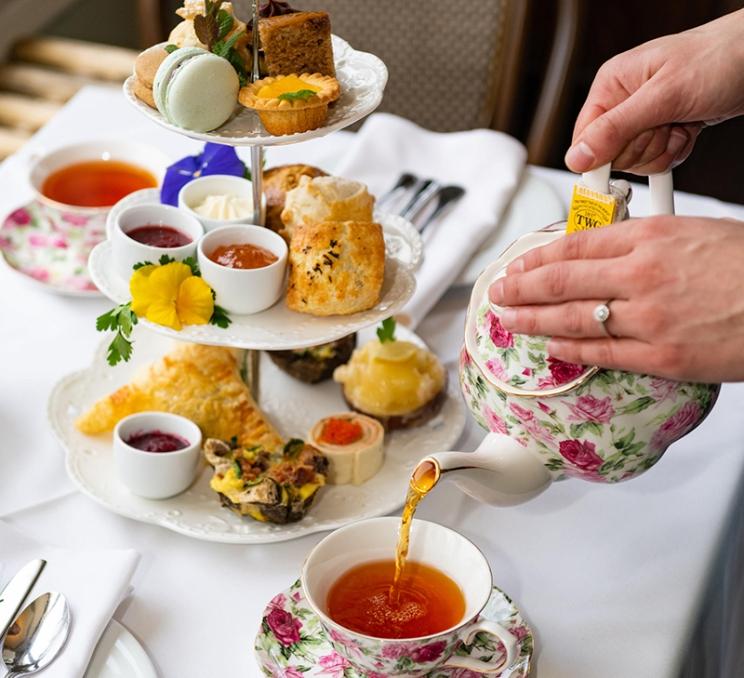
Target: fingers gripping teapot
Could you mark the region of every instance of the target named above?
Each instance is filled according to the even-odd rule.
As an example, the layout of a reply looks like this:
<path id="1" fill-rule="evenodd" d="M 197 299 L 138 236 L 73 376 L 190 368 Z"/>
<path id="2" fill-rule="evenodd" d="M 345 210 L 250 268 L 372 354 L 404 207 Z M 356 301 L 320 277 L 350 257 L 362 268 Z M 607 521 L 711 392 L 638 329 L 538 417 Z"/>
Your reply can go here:
<path id="1" fill-rule="evenodd" d="M 531 249 L 551 243 L 565 234 L 565 221 L 519 238 L 480 276 L 473 289 L 466 322 L 465 340 L 460 359 L 460 383 L 465 400 L 478 423 L 490 432 L 475 453 L 447 452 L 429 455 L 444 478 L 452 478 L 463 491 L 480 500 L 497 505 L 517 504 L 539 494 L 554 480 L 571 477 L 608 484 L 632 478 L 653 466 L 669 445 L 695 428 L 712 409 L 720 385 L 684 383 L 655 377 L 566 363 L 551 357 L 546 348 L 548 337 L 511 334 L 500 324 L 501 309 L 489 303 L 488 290 L 492 282 L 505 274 L 507 264 Z M 674 213 L 671 174 L 649 177 L 653 214 Z M 584 176 L 584 182 L 596 191 L 613 194 L 620 200 L 619 214 L 625 219 L 629 188 L 610 186 L 608 166 Z"/>

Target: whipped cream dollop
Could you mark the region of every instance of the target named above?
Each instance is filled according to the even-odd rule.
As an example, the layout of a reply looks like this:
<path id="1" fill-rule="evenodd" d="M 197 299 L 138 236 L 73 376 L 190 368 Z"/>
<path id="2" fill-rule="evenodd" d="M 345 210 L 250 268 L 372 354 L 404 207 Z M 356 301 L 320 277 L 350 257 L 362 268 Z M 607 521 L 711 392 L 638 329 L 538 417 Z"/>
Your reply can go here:
<path id="1" fill-rule="evenodd" d="M 253 212 L 253 203 L 250 198 L 226 194 L 220 194 L 218 195 L 208 195 L 203 201 L 192 208 L 198 214 L 206 218 L 218 220 L 231 220 L 251 217 Z"/>

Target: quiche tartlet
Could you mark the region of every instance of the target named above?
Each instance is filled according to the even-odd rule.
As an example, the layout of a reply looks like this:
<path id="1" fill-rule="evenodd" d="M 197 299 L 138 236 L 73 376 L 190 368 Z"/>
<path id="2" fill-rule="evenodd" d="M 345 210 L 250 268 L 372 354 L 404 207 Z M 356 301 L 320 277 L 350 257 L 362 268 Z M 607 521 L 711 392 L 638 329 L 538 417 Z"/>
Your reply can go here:
<path id="1" fill-rule="evenodd" d="M 315 74 L 303 73 L 264 78 L 242 88 L 239 93 L 239 101 L 243 106 L 256 110 L 266 131 L 276 136 L 298 133 L 316 129 L 327 121 L 329 104 L 339 98 L 340 92 L 338 81 L 334 77 Z"/>

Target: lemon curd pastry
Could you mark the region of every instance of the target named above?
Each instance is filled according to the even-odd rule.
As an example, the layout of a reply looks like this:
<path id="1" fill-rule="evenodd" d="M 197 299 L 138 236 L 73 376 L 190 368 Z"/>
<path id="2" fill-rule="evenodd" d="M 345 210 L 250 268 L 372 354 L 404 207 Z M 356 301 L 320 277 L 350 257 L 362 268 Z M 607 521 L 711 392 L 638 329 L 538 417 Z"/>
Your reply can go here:
<path id="1" fill-rule="evenodd" d="M 318 224 L 302 224 L 295 229 L 291 239 L 288 258 L 289 274 L 286 302 L 289 309 L 318 316 L 341 315 L 353 314 L 373 307 L 378 303 L 383 282 L 385 265 L 385 248 L 381 225 L 374 223 L 346 221 L 342 222 L 325 222 Z"/>
<path id="2" fill-rule="evenodd" d="M 339 177 L 300 177 L 297 187 L 287 192 L 281 217 L 286 232 L 290 237 L 296 227 L 301 224 L 315 224 L 328 221 L 345 221 L 372 222 L 375 200 L 363 183 Z"/>
<path id="3" fill-rule="evenodd" d="M 375 418 L 388 430 L 410 428 L 424 424 L 439 413 L 446 397 L 446 371 L 435 355 L 430 351 L 411 342 L 394 340 L 382 342 L 377 338 L 356 350 L 348 363 L 337 368 L 334 373 L 334 380 L 342 384 L 344 398 L 352 409 Z"/>
<path id="4" fill-rule="evenodd" d="M 269 451 L 280 450 L 284 444 L 282 438 L 258 407 L 241 377 L 238 353 L 229 348 L 179 343 L 173 350 L 138 374 L 133 381 L 97 402 L 74 423 L 83 434 L 94 435 L 110 432 L 119 420 L 133 413 L 152 410 L 174 413 L 188 418 L 199 426 L 205 438 L 229 440 L 234 436 L 240 445 L 258 445 Z"/>
<path id="5" fill-rule="evenodd" d="M 243 106 L 256 110 L 266 131 L 276 136 L 298 133 L 316 129 L 324 124 L 328 116 L 328 105 L 340 97 L 340 90 L 338 82 L 335 78 L 318 74 L 303 73 L 264 78 L 242 88 L 239 93 L 239 101 Z"/>

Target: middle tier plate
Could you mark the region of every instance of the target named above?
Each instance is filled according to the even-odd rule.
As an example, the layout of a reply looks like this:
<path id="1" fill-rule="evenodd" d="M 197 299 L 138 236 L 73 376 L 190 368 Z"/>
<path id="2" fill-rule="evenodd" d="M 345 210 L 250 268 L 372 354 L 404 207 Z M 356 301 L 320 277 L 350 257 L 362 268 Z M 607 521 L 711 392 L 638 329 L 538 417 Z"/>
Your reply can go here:
<path id="1" fill-rule="evenodd" d="M 416 284 L 412 269 L 395 256 L 391 256 L 391 251 L 399 251 L 403 257 L 406 253 L 397 241 L 410 239 L 410 229 L 401 228 L 401 219 L 393 215 L 376 214 L 384 230 L 387 253 L 384 280 L 379 303 L 367 311 L 345 316 L 320 317 L 291 311 L 282 299 L 265 311 L 250 315 L 231 315 L 232 322 L 226 330 L 210 325 L 190 325 L 178 331 L 140 319 L 141 323 L 157 332 L 176 339 L 195 343 L 261 350 L 287 350 L 309 347 L 336 340 L 381 321 L 399 311 L 413 295 Z M 128 283 L 117 274 L 113 265 L 111 240 L 107 240 L 96 246 L 91 253 L 88 263 L 91 278 L 101 292 L 117 304 L 128 302 L 131 297 Z M 408 249 L 415 250 L 417 243 L 412 242 Z"/>

